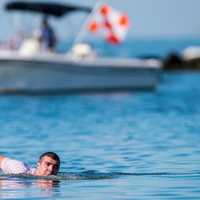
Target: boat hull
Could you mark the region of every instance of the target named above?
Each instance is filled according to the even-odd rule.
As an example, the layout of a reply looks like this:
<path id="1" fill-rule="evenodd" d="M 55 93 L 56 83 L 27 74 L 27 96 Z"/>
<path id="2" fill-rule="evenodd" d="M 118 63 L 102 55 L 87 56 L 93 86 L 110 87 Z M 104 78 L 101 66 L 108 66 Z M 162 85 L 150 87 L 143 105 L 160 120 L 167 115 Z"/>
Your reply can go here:
<path id="1" fill-rule="evenodd" d="M 0 93 L 25 93 L 23 92 L 31 93 L 38 93 L 84 91 L 117 90 L 128 90 L 151 89 L 156 86 L 159 79 L 161 67 L 158 65 L 149 66 L 143 62 L 123 59 L 103 59 L 99 58 L 93 59 L 75 59 L 64 56 L 52 56 L 22 57 L 15 55 L 17 56 L 0 56 Z"/>

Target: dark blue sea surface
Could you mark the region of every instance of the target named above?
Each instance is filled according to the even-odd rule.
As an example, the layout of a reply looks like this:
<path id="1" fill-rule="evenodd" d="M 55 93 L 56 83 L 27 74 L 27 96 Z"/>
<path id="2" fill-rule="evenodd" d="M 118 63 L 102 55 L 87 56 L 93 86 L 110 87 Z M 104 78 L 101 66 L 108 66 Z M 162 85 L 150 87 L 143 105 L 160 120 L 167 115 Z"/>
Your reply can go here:
<path id="1" fill-rule="evenodd" d="M 200 72 L 186 72 L 171 72 L 162 74 L 161 81 L 155 91 L 143 92 L 84 94 L 53 96 L 0 96 L 0 154 L 21 160 L 30 165 L 35 165 L 40 154 L 46 151 L 56 151 L 60 156 L 62 161 L 61 166 L 61 172 L 58 176 L 45 179 L 40 179 L 26 176 L 16 177 L 0 175 L 0 199 L 46 199 L 53 198 L 62 200 L 67 199 L 89 199 L 98 200 L 103 199 L 116 200 L 120 199 L 127 200 L 155 200 L 159 199 L 190 200 L 200 200 L 200 194 L 200 105 Z"/>
<path id="2" fill-rule="evenodd" d="M 87 39 L 82 42 L 88 42 L 94 49 L 97 53 L 97 54 L 102 56 L 121 57 L 126 57 L 130 58 L 134 57 L 145 58 L 159 58 L 163 59 L 167 57 L 169 55 L 173 53 L 180 55 L 187 48 L 191 46 L 200 46 L 200 38 L 191 37 L 169 38 L 159 38 L 153 37 L 155 38 L 130 38 L 126 40 L 122 43 L 117 45 L 113 45 L 109 44 L 101 39 L 97 40 L 91 40 Z M 63 52 L 70 50 L 73 43 L 73 40 L 71 40 L 67 42 L 64 41 L 59 43 L 58 47 L 58 51 Z"/>

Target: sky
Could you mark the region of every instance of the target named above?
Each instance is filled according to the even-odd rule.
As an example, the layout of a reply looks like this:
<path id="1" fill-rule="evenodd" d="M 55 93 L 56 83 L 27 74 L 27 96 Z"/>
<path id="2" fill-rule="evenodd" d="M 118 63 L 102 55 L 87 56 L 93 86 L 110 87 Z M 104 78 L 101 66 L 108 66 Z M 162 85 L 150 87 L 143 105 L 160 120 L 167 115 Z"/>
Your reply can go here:
<path id="1" fill-rule="evenodd" d="M 199 10 L 200 6 L 200 0 L 109 0 L 101 2 L 106 2 L 115 8 L 123 12 L 127 13 L 131 21 L 131 27 L 127 37 L 140 37 L 144 38 L 159 37 L 163 38 L 164 37 L 200 37 L 200 14 Z M 77 32 L 81 25 L 83 21 L 85 16 L 75 15 L 77 16 L 71 16 L 66 20 L 63 19 L 59 25 L 57 25 L 57 22 L 53 22 L 57 27 L 61 31 L 66 33 L 64 34 L 72 34 L 73 31 Z M 0 8 L 2 11 L 0 14 L 1 26 L 4 27 L 0 29 L 0 37 L 1 39 L 7 36 L 13 26 L 13 15 L 8 15 L 3 10 L 3 6 L 7 0 L 0 0 Z M 97 0 L 56 0 L 56 1 L 73 3 L 90 6 L 93 6 Z M 30 22 L 29 18 L 25 16 L 20 18 L 26 18 L 27 22 L 29 26 L 33 26 L 34 20 Z"/>

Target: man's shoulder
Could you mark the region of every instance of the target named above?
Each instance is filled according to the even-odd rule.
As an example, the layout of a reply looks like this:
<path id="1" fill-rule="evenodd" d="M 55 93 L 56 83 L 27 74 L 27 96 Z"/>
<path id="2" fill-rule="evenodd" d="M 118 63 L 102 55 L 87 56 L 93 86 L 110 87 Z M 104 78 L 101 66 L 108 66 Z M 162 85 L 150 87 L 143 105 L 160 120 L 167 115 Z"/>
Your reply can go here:
<path id="1" fill-rule="evenodd" d="M 29 168 L 29 171 L 28 169 L 27 174 L 32 175 L 34 175 L 36 171 L 36 168 Z"/>

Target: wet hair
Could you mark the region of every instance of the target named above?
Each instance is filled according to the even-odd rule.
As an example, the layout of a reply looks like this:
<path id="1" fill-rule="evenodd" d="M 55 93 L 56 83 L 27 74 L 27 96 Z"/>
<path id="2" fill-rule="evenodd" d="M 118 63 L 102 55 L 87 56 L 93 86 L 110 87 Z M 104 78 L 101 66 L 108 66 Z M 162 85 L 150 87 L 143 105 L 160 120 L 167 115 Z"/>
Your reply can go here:
<path id="1" fill-rule="evenodd" d="M 40 160 L 44 157 L 47 156 L 51 158 L 56 161 L 57 161 L 58 165 L 59 168 L 60 164 L 60 159 L 58 155 L 56 153 L 52 152 L 46 152 L 42 154 L 42 156 L 41 154 L 39 158 Z"/>

